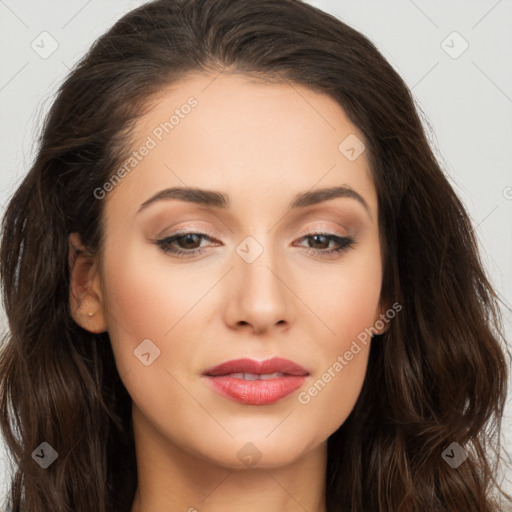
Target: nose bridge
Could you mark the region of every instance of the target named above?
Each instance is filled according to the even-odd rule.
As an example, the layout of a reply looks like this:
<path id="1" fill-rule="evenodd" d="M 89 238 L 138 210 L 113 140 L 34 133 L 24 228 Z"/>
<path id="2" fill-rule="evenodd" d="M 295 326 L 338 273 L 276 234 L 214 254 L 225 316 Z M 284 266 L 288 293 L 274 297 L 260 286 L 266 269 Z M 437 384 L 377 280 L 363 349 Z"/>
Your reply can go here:
<path id="1" fill-rule="evenodd" d="M 280 250 L 272 245 L 272 234 L 248 235 L 236 248 L 236 252 L 239 257 L 236 262 L 237 273 L 242 280 L 250 286 L 250 290 L 266 294 L 279 292 L 283 285 L 281 280 L 275 275 L 282 272 L 283 265 L 281 259 Z"/>
<path id="2" fill-rule="evenodd" d="M 234 321 L 250 323 L 259 329 L 270 327 L 276 323 L 288 319 L 290 295 L 286 285 L 286 272 L 279 249 L 272 246 L 272 233 L 261 235 L 248 235 L 236 248 L 237 256 L 235 260 L 232 285 L 235 291 L 232 295 L 233 301 L 231 311 L 236 311 Z"/>

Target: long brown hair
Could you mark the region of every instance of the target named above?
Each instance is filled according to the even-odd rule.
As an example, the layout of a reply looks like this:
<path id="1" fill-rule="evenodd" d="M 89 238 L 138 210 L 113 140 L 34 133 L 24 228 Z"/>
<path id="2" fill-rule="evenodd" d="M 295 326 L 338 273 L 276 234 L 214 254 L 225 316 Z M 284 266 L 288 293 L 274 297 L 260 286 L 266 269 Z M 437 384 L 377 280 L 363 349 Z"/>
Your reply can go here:
<path id="1" fill-rule="evenodd" d="M 129 512 L 138 481 L 131 421 L 131 400 L 116 370 L 108 333 L 94 334 L 79 327 L 71 318 L 69 300 L 68 234 L 76 231 L 93 255 L 103 245 L 102 204 L 94 195 L 128 156 L 130 129 L 144 112 L 149 98 L 191 72 L 236 72 L 305 86 L 334 98 L 364 135 L 378 197 L 380 230 L 384 256 L 383 299 L 404 307 L 377 342 L 372 344 L 366 378 L 360 397 L 346 422 L 328 439 L 327 504 L 328 512 L 488 512 L 501 510 L 496 476 L 501 459 L 500 430 L 506 395 L 507 365 L 498 299 L 484 273 L 470 219 L 430 149 L 411 94 L 401 78 L 367 38 L 331 15 L 298 0 L 155 0 L 127 14 L 96 42 L 63 83 L 45 121 L 35 162 L 9 203 L 3 219 L 0 258 L 3 299 L 10 326 L 0 356 L 0 425 L 16 467 L 8 494 L 12 512 Z M 34 462 L 32 454 L 45 441 L 58 452 L 58 459 L 45 470 Z M 469 457 L 455 470 L 442 455 L 455 442 Z"/>

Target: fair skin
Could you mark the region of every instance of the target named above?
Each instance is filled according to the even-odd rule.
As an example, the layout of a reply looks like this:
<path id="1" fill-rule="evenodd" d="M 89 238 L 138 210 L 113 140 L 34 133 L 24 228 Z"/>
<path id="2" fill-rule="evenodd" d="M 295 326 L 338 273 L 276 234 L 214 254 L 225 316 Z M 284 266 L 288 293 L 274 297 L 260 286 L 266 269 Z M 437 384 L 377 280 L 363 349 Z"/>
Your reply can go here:
<path id="1" fill-rule="evenodd" d="M 195 74 L 162 92 L 136 125 L 133 149 L 138 150 L 154 129 L 192 96 L 199 102 L 105 198 L 105 245 L 100 258 L 80 254 L 71 271 L 71 308 L 75 321 L 90 332 L 109 332 L 119 374 L 134 403 L 132 410 L 139 482 L 132 512 L 211 511 L 233 510 L 279 512 L 312 511 L 325 512 L 325 473 L 327 438 L 346 420 L 359 396 L 367 367 L 369 343 L 342 368 L 306 405 L 298 400 L 345 353 L 361 331 L 375 324 L 386 309 L 381 303 L 382 265 L 378 226 L 377 196 L 365 152 L 351 162 L 337 148 L 349 134 L 365 139 L 333 99 L 296 84 L 259 84 L 233 73 L 217 76 Z M 307 369 L 306 381 L 299 389 L 273 404 L 247 405 L 222 396 L 205 383 L 203 372 L 214 365 L 237 358 L 264 360 L 276 356 L 290 359 Z M 231 205 L 226 209 L 167 199 L 153 202 L 139 212 L 140 205 L 160 191 L 173 187 L 191 187 L 219 191 L 229 196 Z M 297 194 L 335 186 L 353 190 L 367 203 L 346 195 L 292 210 L 288 206 Z M 204 252 L 184 258 L 165 252 L 154 242 L 172 235 L 179 229 L 208 236 L 174 241 L 172 247 L 190 252 L 201 247 Z M 160 350 L 160 355 L 147 367 L 133 352 L 147 338 Z M 326 233 L 354 239 L 353 246 L 338 253 L 325 254 L 341 244 L 314 233 Z M 250 264 L 237 250 L 240 246 L 251 252 L 264 249 Z M 249 442 L 249 455 L 260 458 L 253 464 L 245 463 L 239 452 Z M 80 240 L 74 233 L 69 241 L 78 248 Z M 258 242 L 246 246 L 246 236 Z"/>

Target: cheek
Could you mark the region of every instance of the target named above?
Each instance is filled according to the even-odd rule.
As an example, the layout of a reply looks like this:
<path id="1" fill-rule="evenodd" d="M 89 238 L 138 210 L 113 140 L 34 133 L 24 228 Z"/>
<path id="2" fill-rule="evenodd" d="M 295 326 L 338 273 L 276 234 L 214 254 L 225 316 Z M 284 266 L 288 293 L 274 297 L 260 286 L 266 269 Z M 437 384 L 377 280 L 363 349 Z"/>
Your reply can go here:
<path id="1" fill-rule="evenodd" d="M 138 372 L 145 367 L 134 353 L 144 342 L 150 353 L 150 357 L 158 356 L 149 368 L 157 366 L 168 355 L 164 349 L 166 335 L 190 307 L 188 295 L 182 293 L 184 283 L 180 283 L 179 275 L 173 276 L 172 285 L 162 268 L 148 264 L 140 252 L 127 250 L 121 259 L 115 251 L 111 251 L 105 259 L 104 266 L 104 307 L 107 319 L 109 333 L 120 376 L 131 370 Z M 149 339 L 151 343 L 144 341 Z"/>
<path id="2" fill-rule="evenodd" d="M 105 281 L 104 305 L 108 317 L 109 331 L 113 342 L 117 339 L 129 339 L 134 343 L 138 343 L 147 338 L 152 339 L 157 344 L 164 344 L 176 332 L 180 330 L 182 321 L 201 298 L 214 282 L 210 275 L 211 283 L 191 278 L 191 274 L 165 264 L 165 259 L 158 255 L 148 262 L 147 248 L 140 250 L 127 251 L 123 259 L 118 259 L 113 251 L 105 261 L 104 267 Z"/>
<path id="3" fill-rule="evenodd" d="M 336 356 L 310 383 L 298 396 L 298 407 L 302 408 L 301 415 L 303 419 L 302 424 L 305 429 L 307 424 L 313 432 L 315 440 L 312 444 L 325 440 L 344 423 L 352 411 L 360 394 L 365 378 L 370 346 L 369 341 L 366 345 L 358 342 L 353 345 L 349 344 L 349 349 Z M 350 360 L 346 355 L 350 354 Z"/>
<path id="4" fill-rule="evenodd" d="M 174 379 L 176 360 L 180 368 L 189 366 L 190 346 L 186 337 L 190 330 L 190 321 L 193 317 L 192 307 L 205 292 L 204 286 L 192 285 L 179 271 L 167 272 L 165 265 L 149 264 L 146 258 L 134 251 L 131 255 L 127 252 L 121 261 L 113 251 L 104 261 L 104 289 L 104 305 L 108 321 L 108 331 L 118 371 L 123 383 L 136 406 L 149 417 L 168 408 L 187 409 L 195 406 L 179 384 L 182 379 L 178 376 L 178 382 Z M 197 410 L 195 414 L 200 415 L 201 411 Z"/>
<path id="5" fill-rule="evenodd" d="M 375 323 L 380 294 L 379 270 L 372 272 L 370 268 L 366 275 L 353 274 L 349 277 L 341 278 L 337 282 L 342 288 L 338 290 L 330 303 L 326 303 L 323 315 L 332 332 L 323 336 L 311 351 L 311 359 L 319 361 L 310 381 L 297 397 L 303 414 L 304 421 L 303 425 L 310 424 L 314 427 L 316 440 L 320 441 L 328 437 L 342 425 L 350 414 L 360 394 L 365 379 L 370 348 L 372 329 Z"/>
<path id="6" fill-rule="evenodd" d="M 347 253 L 347 258 L 334 267 L 319 269 L 314 273 L 314 277 L 309 278 L 303 289 L 311 304 L 314 312 L 323 322 L 326 328 L 323 345 L 328 353 L 347 351 L 351 341 L 367 328 L 371 327 L 379 317 L 379 305 L 381 292 L 382 272 L 378 244 L 374 250 Z"/>
<path id="7" fill-rule="evenodd" d="M 316 418 L 318 439 L 329 436 L 347 419 L 358 398 L 365 378 L 371 341 L 371 335 L 374 331 L 370 329 L 379 317 L 379 305 L 381 286 L 381 267 L 379 258 L 378 245 L 374 251 L 357 255 L 350 263 L 325 276 L 317 275 L 316 284 L 323 284 L 323 294 L 318 287 L 315 294 L 318 315 L 329 328 L 311 351 L 311 358 L 320 360 L 310 382 L 298 396 L 298 401 L 303 410 L 304 420 Z M 319 351 L 323 354 L 318 358 Z"/>

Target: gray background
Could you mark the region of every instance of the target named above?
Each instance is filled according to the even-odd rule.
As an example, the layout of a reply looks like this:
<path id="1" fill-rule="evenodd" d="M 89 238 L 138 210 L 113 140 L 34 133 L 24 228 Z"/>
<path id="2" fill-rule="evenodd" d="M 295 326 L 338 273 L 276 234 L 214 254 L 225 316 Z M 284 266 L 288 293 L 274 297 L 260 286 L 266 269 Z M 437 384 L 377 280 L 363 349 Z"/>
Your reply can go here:
<path id="1" fill-rule="evenodd" d="M 311 4 L 335 15 L 370 38 L 409 85 L 424 116 L 425 126 L 431 125 L 430 139 L 441 163 L 450 175 L 454 187 L 468 208 L 480 242 L 483 258 L 493 283 L 507 306 L 503 308 L 507 339 L 511 339 L 512 267 L 512 61 L 510 57 L 512 46 L 512 0 L 453 0 L 449 2 L 410 0 L 377 1 L 311 0 Z M 41 3 L 34 0 L 0 0 L 0 214 L 14 189 L 31 164 L 42 119 L 51 103 L 55 90 L 74 64 L 98 37 L 126 12 L 143 2 L 122 0 L 47 0 Z M 512 452 L 512 392 L 503 426 L 505 447 Z M 4 494 L 8 464 L 0 441 L 0 502 Z M 512 473 L 510 469 L 506 489 L 512 493 Z M 6 329 L 5 317 L 0 310 L 0 328 Z M 59 45 L 51 55 L 43 55 L 52 49 L 52 45 Z"/>

